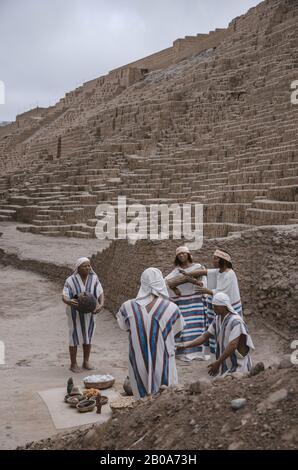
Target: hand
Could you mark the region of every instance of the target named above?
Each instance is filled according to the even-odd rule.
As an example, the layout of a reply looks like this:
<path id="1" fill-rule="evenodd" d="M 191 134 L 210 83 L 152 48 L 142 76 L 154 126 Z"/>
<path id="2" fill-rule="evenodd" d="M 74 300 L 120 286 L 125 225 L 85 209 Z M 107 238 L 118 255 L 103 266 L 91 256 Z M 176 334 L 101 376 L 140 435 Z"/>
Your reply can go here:
<path id="1" fill-rule="evenodd" d="M 219 371 L 220 365 L 219 361 L 216 361 L 208 365 L 208 370 L 209 368 L 208 374 L 212 376 L 216 376 L 217 375 Z"/>
<path id="2" fill-rule="evenodd" d="M 94 315 L 97 314 L 103 309 L 103 305 L 98 305 L 94 311 L 93 312 Z"/>
<path id="3" fill-rule="evenodd" d="M 183 274 L 185 278 L 187 281 L 188 282 L 194 284 L 198 283 L 197 282 L 196 278 L 188 274 Z"/>
<path id="4" fill-rule="evenodd" d="M 209 290 L 208 289 L 204 287 L 200 287 L 198 283 L 197 286 L 196 291 L 201 294 L 209 294 Z"/>
<path id="5" fill-rule="evenodd" d="M 184 275 L 188 275 L 188 273 L 184 270 L 182 268 L 178 268 L 179 273 Z"/>
<path id="6" fill-rule="evenodd" d="M 74 299 L 72 299 L 69 301 L 69 305 L 71 306 L 78 307 L 78 301 Z"/>

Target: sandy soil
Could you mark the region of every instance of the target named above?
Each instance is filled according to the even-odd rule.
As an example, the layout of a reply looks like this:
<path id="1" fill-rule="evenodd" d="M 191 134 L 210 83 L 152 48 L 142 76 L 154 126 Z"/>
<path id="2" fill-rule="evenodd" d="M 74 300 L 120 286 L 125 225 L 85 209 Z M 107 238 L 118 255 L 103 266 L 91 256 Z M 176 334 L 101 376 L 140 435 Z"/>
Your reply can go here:
<path id="1" fill-rule="evenodd" d="M 60 300 L 60 286 L 39 275 L 26 271 L 20 271 L 10 267 L 1 267 L 2 281 L 0 285 L 1 304 L 0 311 L 0 340 L 5 342 L 6 364 L 0 366 L 1 385 L 0 394 L 0 449 L 12 449 L 29 441 L 38 440 L 57 433 L 46 407 L 36 392 L 49 388 L 63 386 L 71 374 L 68 369 L 69 364 L 68 360 L 67 325 L 64 306 Z M 111 374 L 116 377 L 116 388 L 121 392 L 123 382 L 127 374 L 127 342 L 126 333 L 120 330 L 112 313 L 106 310 L 98 318 L 94 341 L 92 360 L 96 373 Z M 249 323 L 256 349 L 253 362 L 263 360 L 267 365 L 275 363 L 285 349 L 281 339 L 273 333 L 257 327 L 251 319 Z M 185 384 L 207 375 L 207 362 L 195 362 L 186 365 L 177 360 L 180 383 Z M 75 380 L 79 382 L 87 373 L 75 374 Z M 11 286 L 14 282 L 15 291 L 12 295 Z"/>

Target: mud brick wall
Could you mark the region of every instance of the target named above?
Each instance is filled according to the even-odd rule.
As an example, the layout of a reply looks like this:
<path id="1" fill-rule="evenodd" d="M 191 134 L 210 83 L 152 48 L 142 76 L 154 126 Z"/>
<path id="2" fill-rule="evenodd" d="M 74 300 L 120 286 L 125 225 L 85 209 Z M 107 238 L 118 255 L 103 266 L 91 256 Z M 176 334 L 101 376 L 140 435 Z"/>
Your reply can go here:
<path id="1" fill-rule="evenodd" d="M 237 274 L 245 311 L 253 315 L 260 315 L 263 320 L 267 321 L 275 327 L 292 335 L 298 331 L 298 317 L 297 313 L 298 295 L 298 276 L 296 269 L 298 229 L 278 229 L 266 227 L 245 232 L 227 238 L 206 240 L 201 250 L 193 252 L 194 260 L 212 268 L 212 255 L 216 247 L 220 247 L 228 251 L 232 256 L 234 268 Z M 115 314 L 122 302 L 133 297 L 137 294 L 140 276 L 143 270 L 150 266 L 159 267 L 165 276 L 171 270 L 174 257 L 175 249 L 181 242 L 177 241 L 140 241 L 134 245 L 128 244 L 124 239 L 113 243 L 103 252 L 92 257 L 92 263 L 104 286 L 107 307 Z"/>

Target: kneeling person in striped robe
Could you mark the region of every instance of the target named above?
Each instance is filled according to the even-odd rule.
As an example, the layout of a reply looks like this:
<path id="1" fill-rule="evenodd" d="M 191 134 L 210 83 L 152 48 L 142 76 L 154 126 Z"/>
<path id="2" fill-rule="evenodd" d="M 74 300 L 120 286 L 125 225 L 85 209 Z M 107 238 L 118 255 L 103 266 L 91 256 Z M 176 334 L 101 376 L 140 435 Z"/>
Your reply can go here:
<path id="1" fill-rule="evenodd" d="M 73 274 L 67 278 L 62 293 L 62 300 L 67 305 L 66 312 L 68 320 L 69 332 L 69 350 L 71 363 L 70 370 L 74 372 L 80 372 L 77 362 L 77 346 L 83 344 L 83 368 L 89 370 L 94 369 L 89 363 L 92 339 L 95 329 L 95 314 L 99 313 L 103 308 L 104 298 L 103 290 L 100 282 L 96 274 L 92 268 L 88 258 L 83 257 L 77 260 Z M 77 297 L 84 292 L 88 292 L 94 295 L 98 302 L 94 311 L 89 313 L 79 313 L 77 309 L 78 305 Z"/>
<path id="2" fill-rule="evenodd" d="M 178 307 L 168 299 L 167 289 L 161 271 L 155 268 L 147 268 L 141 276 L 141 286 L 136 298 L 123 303 L 117 315 L 117 320 L 120 328 L 129 332 L 129 376 L 133 394 L 137 398 L 157 393 L 162 385 L 173 385 L 178 383 L 178 378 L 175 360 L 175 337 L 181 333 L 185 324 Z"/>
<path id="3" fill-rule="evenodd" d="M 210 375 L 215 377 L 218 373 L 222 374 L 237 372 L 246 373 L 251 369 L 252 363 L 250 353 L 254 348 L 253 343 L 248 331 L 247 325 L 238 313 L 233 308 L 228 297 L 225 293 L 219 292 L 213 296 L 212 303 L 216 317 L 213 322 L 209 327 L 207 332 L 198 338 L 191 342 L 185 343 L 183 346 L 191 347 L 197 345 L 203 344 L 213 335 L 216 341 L 216 361 L 208 366 Z"/>

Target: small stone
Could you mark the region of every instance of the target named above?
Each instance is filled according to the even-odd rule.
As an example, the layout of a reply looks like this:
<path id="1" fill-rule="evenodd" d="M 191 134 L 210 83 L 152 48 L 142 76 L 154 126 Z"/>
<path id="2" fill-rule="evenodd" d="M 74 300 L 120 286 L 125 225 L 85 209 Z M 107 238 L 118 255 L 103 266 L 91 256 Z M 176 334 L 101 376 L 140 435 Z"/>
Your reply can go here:
<path id="1" fill-rule="evenodd" d="M 284 388 L 270 394 L 267 399 L 267 400 L 270 404 L 274 404 L 287 398 L 288 394 L 287 390 Z"/>
<path id="2" fill-rule="evenodd" d="M 251 377 L 257 375 L 265 370 L 265 366 L 263 362 L 259 362 L 253 366 L 249 373 L 250 378 Z"/>
<path id="3" fill-rule="evenodd" d="M 229 423 L 225 423 L 222 428 L 221 431 L 222 434 L 229 433 L 231 431 L 231 427 L 230 427 Z"/>
<path id="4" fill-rule="evenodd" d="M 156 422 L 157 422 L 161 419 L 162 415 L 161 414 L 157 414 L 159 415 L 155 415 L 153 418 L 153 421 Z"/>
<path id="5" fill-rule="evenodd" d="M 193 426 L 197 423 L 196 422 L 193 418 L 190 422 L 190 425 Z"/>
<path id="6" fill-rule="evenodd" d="M 201 389 L 200 382 L 198 381 L 196 382 L 195 382 L 191 384 L 190 383 L 189 390 L 192 395 L 193 394 L 201 394 Z"/>
<path id="7" fill-rule="evenodd" d="M 250 316 L 252 315 L 253 311 L 251 309 L 245 308 L 243 312 L 243 313 L 245 317 Z"/>
<path id="8" fill-rule="evenodd" d="M 282 388 L 272 393 L 264 400 L 257 405 L 257 411 L 260 413 L 264 412 L 267 409 L 272 408 L 272 406 L 281 401 L 286 399 L 288 395 L 288 391 L 286 389 Z"/>
<path id="9" fill-rule="evenodd" d="M 164 385 L 161 385 L 160 389 L 159 387 L 159 391 L 163 392 L 164 391 L 168 389 L 168 386 Z"/>
<path id="10" fill-rule="evenodd" d="M 228 450 L 236 450 L 241 449 L 243 445 L 243 441 L 236 441 L 232 443 L 231 443 L 228 448 Z"/>
<path id="11" fill-rule="evenodd" d="M 210 379 L 206 378 L 202 378 L 197 382 L 199 382 L 201 391 L 203 391 L 207 389 L 212 386 L 212 383 Z"/>
<path id="12" fill-rule="evenodd" d="M 133 396 L 133 394 L 130 382 L 129 376 L 127 376 L 124 382 L 123 387 L 124 390 L 127 396 Z"/>
<path id="13" fill-rule="evenodd" d="M 283 434 L 282 436 L 282 440 L 293 444 L 298 444 L 298 426 L 295 426 L 288 431 Z"/>
<path id="14" fill-rule="evenodd" d="M 237 410 L 242 408 L 246 405 L 247 401 L 245 398 L 238 398 L 240 399 L 235 399 L 231 401 L 231 407 L 235 410 Z"/>
<path id="15" fill-rule="evenodd" d="M 245 375 L 245 374 L 241 372 L 233 372 L 235 373 L 231 374 L 232 379 L 241 379 L 246 376 Z"/>

